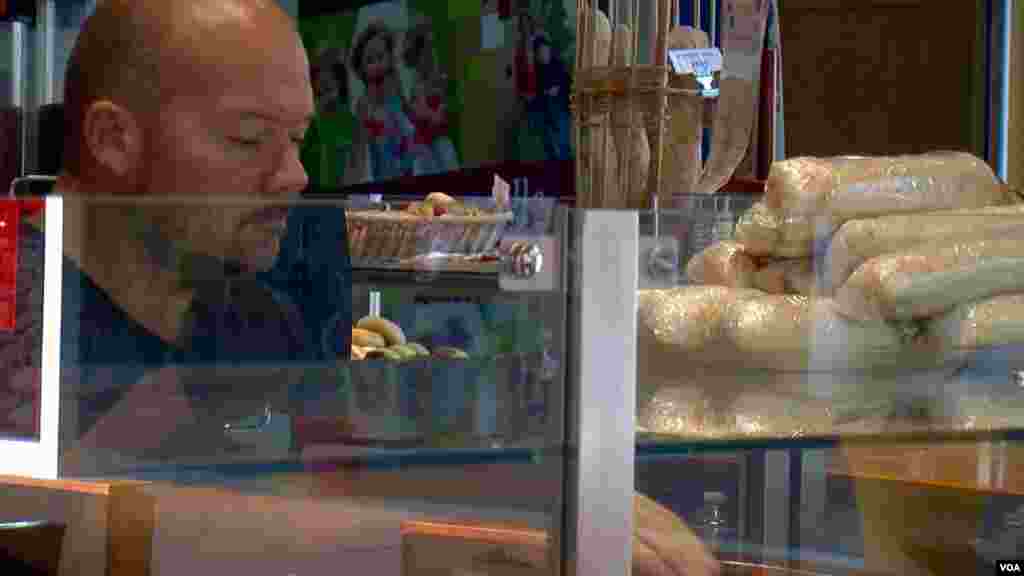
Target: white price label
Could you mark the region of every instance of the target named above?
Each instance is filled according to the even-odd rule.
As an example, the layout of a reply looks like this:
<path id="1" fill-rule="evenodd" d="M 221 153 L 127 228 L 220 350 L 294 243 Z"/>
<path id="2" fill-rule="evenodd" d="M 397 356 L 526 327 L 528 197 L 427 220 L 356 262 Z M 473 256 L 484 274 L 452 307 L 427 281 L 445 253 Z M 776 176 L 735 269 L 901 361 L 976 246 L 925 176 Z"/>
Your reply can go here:
<path id="1" fill-rule="evenodd" d="M 706 49 L 679 49 L 669 50 L 669 59 L 676 74 L 683 75 L 707 75 L 723 69 L 723 56 L 719 48 L 710 48 Z"/>

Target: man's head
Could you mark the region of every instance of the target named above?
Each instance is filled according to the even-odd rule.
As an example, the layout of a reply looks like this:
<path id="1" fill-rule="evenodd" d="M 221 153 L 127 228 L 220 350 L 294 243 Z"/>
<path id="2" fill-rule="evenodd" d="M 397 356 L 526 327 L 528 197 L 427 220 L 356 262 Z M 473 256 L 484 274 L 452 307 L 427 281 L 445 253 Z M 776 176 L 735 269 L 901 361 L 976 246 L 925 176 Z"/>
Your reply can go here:
<path id="1" fill-rule="evenodd" d="M 308 62 L 293 22 L 272 0 L 176 0 L 172 2 L 140 2 L 136 0 L 103 0 L 84 25 L 68 66 L 65 87 L 67 129 L 64 171 L 84 194 L 212 197 L 210 204 L 139 210 L 136 215 L 182 249 L 235 262 L 250 270 L 268 268 L 276 257 L 284 221 L 282 211 L 267 209 L 268 203 L 297 195 L 309 182 L 299 159 L 299 148 L 314 110 Z M 227 199 L 246 199 L 231 206 L 223 201 Z"/>

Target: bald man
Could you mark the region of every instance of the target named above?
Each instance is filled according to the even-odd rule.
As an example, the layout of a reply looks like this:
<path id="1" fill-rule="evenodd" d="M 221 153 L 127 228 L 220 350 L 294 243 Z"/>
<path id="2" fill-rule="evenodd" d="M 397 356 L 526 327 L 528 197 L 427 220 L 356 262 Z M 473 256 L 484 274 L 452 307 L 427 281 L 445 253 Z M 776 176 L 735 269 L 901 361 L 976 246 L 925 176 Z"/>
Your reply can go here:
<path id="1" fill-rule="evenodd" d="M 85 23 L 69 62 L 65 83 L 66 147 L 57 189 L 68 198 L 65 218 L 64 371 L 73 374 L 78 387 L 68 406 L 77 409 L 79 439 L 65 444 L 123 455 L 185 455 L 182 450 L 232 448 L 220 430 L 228 418 L 261 413 L 266 403 L 287 409 L 292 381 L 270 368 L 315 359 L 310 353 L 323 338 L 310 338 L 295 302 L 257 277 L 271 273 L 288 231 L 288 205 L 308 184 L 298 153 L 314 111 L 308 61 L 291 19 L 272 1 L 229 1 L 145 2 L 106 0 Z M 214 378 L 205 371 L 178 368 L 227 364 L 260 366 L 241 378 Z M 131 435 L 124 434 L 139 413 L 158 408 L 160 413 Z M 274 274 L 288 288 L 291 273 Z"/>
<path id="2" fill-rule="evenodd" d="M 230 454 L 233 446 L 221 431 L 227 419 L 257 413 L 267 404 L 283 410 L 295 406 L 296 371 L 287 366 L 333 359 L 330 352 L 312 358 L 307 350 L 316 347 L 302 321 L 318 314 L 301 314 L 301 300 L 316 299 L 315 289 L 350 291 L 351 287 L 308 282 L 295 291 L 294 257 L 280 251 L 291 246 L 287 204 L 308 184 L 298 152 L 315 110 L 308 61 L 293 24 L 272 0 L 178 0 L 171 2 L 105 0 L 84 25 L 67 69 L 65 103 L 68 127 L 64 169 L 56 188 L 66 198 L 63 335 L 64 387 L 79 425 L 62 442 L 69 474 L 85 474 L 167 457 Z M 638 495 L 636 508 L 635 575 L 701 575 L 713 572 L 716 565 L 693 534 L 671 512 Z M 323 228 L 298 240 L 322 242 Z M 347 334 L 352 323 L 342 310 L 339 323 Z M 334 354 L 347 360 L 347 348 Z"/>

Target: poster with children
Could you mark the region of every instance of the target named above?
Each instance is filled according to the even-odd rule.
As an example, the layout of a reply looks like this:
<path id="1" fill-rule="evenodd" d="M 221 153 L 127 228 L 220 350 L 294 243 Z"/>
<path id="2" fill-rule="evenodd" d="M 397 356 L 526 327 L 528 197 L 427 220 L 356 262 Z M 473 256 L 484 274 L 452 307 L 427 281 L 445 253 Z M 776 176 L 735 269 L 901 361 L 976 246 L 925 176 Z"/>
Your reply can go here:
<path id="1" fill-rule="evenodd" d="M 309 56 L 318 114 L 304 150 L 303 161 L 315 187 L 332 188 L 393 180 L 404 177 L 443 174 L 492 164 L 571 159 L 570 94 L 573 45 L 572 0 L 391 0 L 366 3 L 360 7 L 300 16 L 300 30 Z"/>

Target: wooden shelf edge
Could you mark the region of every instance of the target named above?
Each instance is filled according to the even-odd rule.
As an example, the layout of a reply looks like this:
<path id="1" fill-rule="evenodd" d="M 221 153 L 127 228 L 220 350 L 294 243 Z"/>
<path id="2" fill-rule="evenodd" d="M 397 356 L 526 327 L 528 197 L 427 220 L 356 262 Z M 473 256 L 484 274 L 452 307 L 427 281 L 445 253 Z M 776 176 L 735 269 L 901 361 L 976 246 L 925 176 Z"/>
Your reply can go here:
<path id="1" fill-rule="evenodd" d="M 145 482 L 126 480 L 87 480 L 65 479 L 45 479 L 20 476 L 0 475 L 0 486 L 35 488 L 75 493 L 108 496 L 119 490 L 137 488 L 149 484 Z"/>

